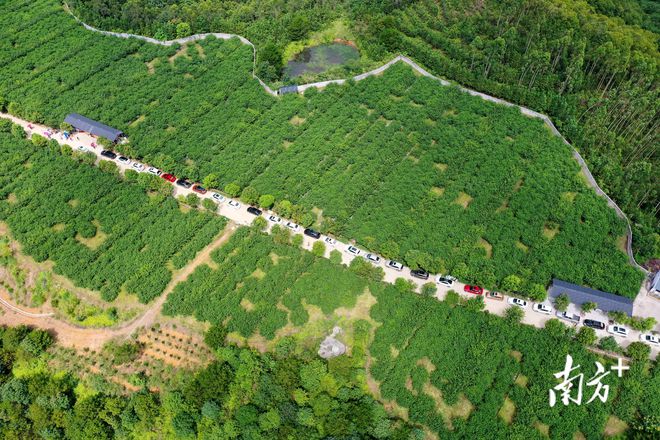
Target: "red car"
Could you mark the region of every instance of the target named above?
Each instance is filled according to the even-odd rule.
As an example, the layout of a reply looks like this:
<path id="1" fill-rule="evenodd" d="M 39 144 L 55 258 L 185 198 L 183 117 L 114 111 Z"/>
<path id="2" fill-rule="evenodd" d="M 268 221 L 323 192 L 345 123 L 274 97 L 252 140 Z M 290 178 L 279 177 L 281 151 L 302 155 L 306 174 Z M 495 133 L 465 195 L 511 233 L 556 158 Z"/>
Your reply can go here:
<path id="1" fill-rule="evenodd" d="M 166 174 L 162 174 L 161 177 L 166 180 L 173 183 L 174 182 L 176 181 L 176 177 L 174 175 L 167 173 Z"/>
<path id="2" fill-rule="evenodd" d="M 479 295 L 482 295 L 483 293 L 483 288 L 479 287 L 481 286 L 471 285 L 465 285 L 464 287 L 464 291 L 468 293 Z"/>
<path id="3" fill-rule="evenodd" d="M 198 184 L 195 184 L 192 188 L 193 191 L 198 193 L 200 194 L 204 194 L 208 191 L 205 188 Z"/>

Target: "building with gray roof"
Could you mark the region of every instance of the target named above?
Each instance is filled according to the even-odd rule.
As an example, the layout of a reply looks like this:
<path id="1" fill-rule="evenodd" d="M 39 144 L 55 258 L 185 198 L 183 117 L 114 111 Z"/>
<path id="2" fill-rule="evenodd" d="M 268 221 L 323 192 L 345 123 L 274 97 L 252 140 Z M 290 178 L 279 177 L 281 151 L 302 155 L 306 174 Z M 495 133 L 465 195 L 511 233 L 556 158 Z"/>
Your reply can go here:
<path id="1" fill-rule="evenodd" d="M 64 122 L 69 124 L 78 130 L 90 133 L 94 135 L 106 138 L 112 142 L 116 142 L 123 134 L 123 132 L 119 130 L 83 116 L 76 113 L 72 113 L 67 115 Z"/>
<path id="2" fill-rule="evenodd" d="M 633 300 L 628 298 L 570 283 L 554 278 L 548 292 L 549 298 L 554 299 L 564 293 L 569 297 L 571 303 L 581 305 L 587 302 L 592 302 L 597 304 L 597 308 L 604 312 L 617 311 L 623 312 L 630 316 L 633 314 Z"/>

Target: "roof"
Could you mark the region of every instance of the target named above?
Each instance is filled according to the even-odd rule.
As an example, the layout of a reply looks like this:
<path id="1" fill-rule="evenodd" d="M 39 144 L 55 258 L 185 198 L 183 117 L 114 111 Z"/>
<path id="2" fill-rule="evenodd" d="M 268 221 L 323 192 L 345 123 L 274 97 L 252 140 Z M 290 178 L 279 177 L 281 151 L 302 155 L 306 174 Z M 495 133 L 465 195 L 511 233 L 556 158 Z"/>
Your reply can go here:
<path id="1" fill-rule="evenodd" d="M 633 301 L 632 299 L 582 286 L 577 285 L 553 278 L 552 284 L 548 292 L 550 298 L 555 298 L 563 293 L 567 294 L 571 302 L 577 305 L 581 305 L 587 302 L 593 302 L 597 304 L 597 308 L 605 312 L 616 311 L 621 311 L 632 317 L 633 309 Z"/>
<path id="2" fill-rule="evenodd" d="M 103 137 L 113 142 L 115 142 L 123 133 L 119 130 L 106 125 L 83 116 L 72 112 L 71 114 L 67 115 L 64 121 L 65 122 L 71 125 L 78 130 L 88 132 L 95 135 Z"/>
<path id="3" fill-rule="evenodd" d="M 651 283 L 651 285 L 650 290 L 660 292 L 660 271 L 658 271 L 655 275 Z"/>
<path id="4" fill-rule="evenodd" d="M 282 87 L 278 90 L 278 94 L 283 95 L 281 94 L 293 93 L 297 93 L 298 91 L 298 86 L 296 85 L 289 85 L 291 86 L 286 86 Z"/>

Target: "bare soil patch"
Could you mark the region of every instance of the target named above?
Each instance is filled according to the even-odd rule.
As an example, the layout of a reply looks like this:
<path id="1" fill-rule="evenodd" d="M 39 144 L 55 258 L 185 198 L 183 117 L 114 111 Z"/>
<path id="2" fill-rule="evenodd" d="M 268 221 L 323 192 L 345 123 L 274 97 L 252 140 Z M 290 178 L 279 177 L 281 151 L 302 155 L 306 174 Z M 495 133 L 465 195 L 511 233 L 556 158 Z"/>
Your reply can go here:
<path id="1" fill-rule="evenodd" d="M 17 197 L 14 193 L 10 193 L 7 197 L 7 201 L 11 204 L 15 204 L 17 201 Z"/>
<path id="2" fill-rule="evenodd" d="M 436 366 L 433 364 L 429 358 L 425 356 L 425 357 L 421 358 L 417 360 L 416 365 L 423 367 L 429 374 L 436 370 Z"/>
<path id="3" fill-rule="evenodd" d="M 498 412 L 498 416 L 507 424 L 511 424 L 515 414 L 516 408 L 514 402 L 507 396 L 504 401 L 502 406 Z"/>
<path id="4" fill-rule="evenodd" d="M 515 384 L 523 388 L 527 388 L 527 385 L 529 380 L 527 376 L 520 374 L 518 374 L 515 379 Z"/>
<path id="5" fill-rule="evenodd" d="M 246 298 L 242 298 L 240 302 L 241 307 L 245 310 L 249 312 L 253 311 L 255 307 L 255 306 L 251 301 Z"/>
<path id="6" fill-rule="evenodd" d="M 611 414 L 606 423 L 604 430 L 604 435 L 607 437 L 612 437 L 620 435 L 626 431 L 628 427 L 627 423 Z"/>
<path id="7" fill-rule="evenodd" d="M 542 423 L 539 421 L 535 421 L 533 425 L 544 437 L 549 438 L 549 429 L 550 429 L 549 425 Z"/>
<path id="8" fill-rule="evenodd" d="M 173 64 L 176 59 L 180 57 L 184 57 L 188 59 L 192 58 L 188 55 L 188 45 L 184 43 L 175 54 L 168 58 L 169 64 Z"/>

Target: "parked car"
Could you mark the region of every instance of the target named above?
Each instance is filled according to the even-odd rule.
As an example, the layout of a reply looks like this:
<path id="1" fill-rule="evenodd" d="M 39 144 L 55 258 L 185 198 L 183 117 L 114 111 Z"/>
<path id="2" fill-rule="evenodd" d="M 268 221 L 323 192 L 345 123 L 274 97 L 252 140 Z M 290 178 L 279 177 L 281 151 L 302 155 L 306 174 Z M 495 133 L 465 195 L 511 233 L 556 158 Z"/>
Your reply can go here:
<path id="1" fill-rule="evenodd" d="M 380 264 L 381 258 L 378 256 L 374 254 L 370 253 L 367 253 L 365 257 L 367 260 L 375 264 Z"/>
<path id="2" fill-rule="evenodd" d="M 309 228 L 307 228 L 304 230 L 304 234 L 315 239 L 320 239 L 321 235 L 320 232 L 314 230 Z"/>
<path id="3" fill-rule="evenodd" d="M 260 216 L 262 213 L 262 211 L 255 207 L 250 206 L 247 208 L 247 212 L 256 216 Z"/>
<path id="4" fill-rule="evenodd" d="M 429 273 L 423 269 L 417 269 L 415 270 L 411 270 L 410 272 L 411 276 L 424 280 L 427 280 L 429 277 Z"/>
<path id="5" fill-rule="evenodd" d="M 336 245 L 336 240 L 331 237 L 327 236 L 326 236 L 324 240 L 324 242 L 328 244 L 333 246 Z"/>
<path id="6" fill-rule="evenodd" d="M 178 179 L 174 175 L 167 173 L 164 174 L 163 173 L 160 177 L 168 181 L 174 183 Z"/>
<path id="7" fill-rule="evenodd" d="M 216 202 L 221 203 L 225 200 L 225 197 L 218 193 L 213 192 L 211 195 L 212 199 L 214 199 Z"/>
<path id="8" fill-rule="evenodd" d="M 240 204 L 239 202 L 229 199 L 231 200 L 228 200 L 227 204 L 232 207 L 236 209 L 239 209 L 241 205 Z"/>
<path id="9" fill-rule="evenodd" d="M 533 310 L 536 312 L 548 315 L 552 315 L 552 308 L 549 306 L 545 304 L 541 303 L 537 303 L 533 305 Z"/>
<path id="10" fill-rule="evenodd" d="M 117 156 L 117 154 L 109 150 L 102 150 L 100 154 L 101 154 L 101 156 L 111 159 L 115 159 Z"/>
<path id="11" fill-rule="evenodd" d="M 558 311 L 557 310 L 556 316 L 562 319 L 575 323 L 579 323 L 580 321 L 580 316 L 579 316 L 575 314 L 571 314 L 565 311 L 564 312 Z"/>
<path id="12" fill-rule="evenodd" d="M 440 284 L 449 287 L 451 287 L 456 280 L 456 278 L 450 275 L 438 275 L 436 279 L 437 284 Z"/>
<path id="13" fill-rule="evenodd" d="M 121 163 L 126 165 L 130 165 L 131 163 L 130 159 L 124 156 L 118 156 L 117 159 L 117 161 Z"/>
<path id="14" fill-rule="evenodd" d="M 614 324 L 616 325 L 609 325 L 607 328 L 607 332 L 617 336 L 627 337 L 628 335 L 628 331 L 625 327 L 618 325 Z"/>
<path id="15" fill-rule="evenodd" d="M 299 227 L 298 225 L 293 222 L 289 221 L 284 225 L 288 228 L 295 232 L 296 231 L 298 231 Z"/>
<path id="16" fill-rule="evenodd" d="M 149 167 L 147 170 L 148 173 L 156 176 L 160 176 L 162 173 L 160 170 L 154 167 Z"/>
<path id="17" fill-rule="evenodd" d="M 583 321 L 583 325 L 594 329 L 601 330 L 605 330 L 606 326 L 603 322 L 595 320 L 590 319 L 586 319 Z"/>
<path id="18" fill-rule="evenodd" d="M 281 222 L 281 218 L 273 215 L 270 215 L 267 219 L 273 223 L 277 223 L 276 224 Z"/>
<path id="19" fill-rule="evenodd" d="M 202 186 L 198 184 L 196 184 L 192 186 L 192 190 L 200 194 L 206 194 L 207 190 Z"/>
<path id="20" fill-rule="evenodd" d="M 144 165 L 138 162 L 134 162 L 132 165 L 132 167 L 135 171 L 140 172 L 142 172 L 144 169 Z"/>
<path id="21" fill-rule="evenodd" d="M 356 256 L 359 256 L 361 252 L 359 249 L 351 245 L 350 244 L 347 248 L 347 251 L 352 254 Z"/>
<path id="22" fill-rule="evenodd" d="M 507 300 L 508 304 L 517 306 L 524 309 L 525 308 L 526 308 L 528 304 L 527 301 L 518 298 L 514 298 L 512 297 Z"/>
<path id="23" fill-rule="evenodd" d="M 500 293 L 496 291 L 490 291 L 485 294 L 486 298 L 499 301 L 503 301 L 504 300 L 504 296 Z"/>
<path id="24" fill-rule="evenodd" d="M 471 285 L 465 285 L 464 287 L 464 291 L 468 293 L 479 295 L 482 295 L 483 293 L 483 288 L 479 287 L 481 286 Z"/>
<path id="25" fill-rule="evenodd" d="M 398 271 L 402 271 L 403 269 L 403 264 L 393 260 L 389 260 L 387 264 L 387 267 L 394 269 Z"/>
<path id="26" fill-rule="evenodd" d="M 652 334 L 648 333 L 643 333 L 645 334 L 640 334 L 640 341 L 644 342 L 652 346 L 656 347 L 660 347 L 660 337 L 657 335 Z"/>
<path id="27" fill-rule="evenodd" d="M 192 185 L 193 184 L 183 178 L 180 178 L 176 180 L 176 183 L 177 185 L 187 189 L 189 189 Z"/>

